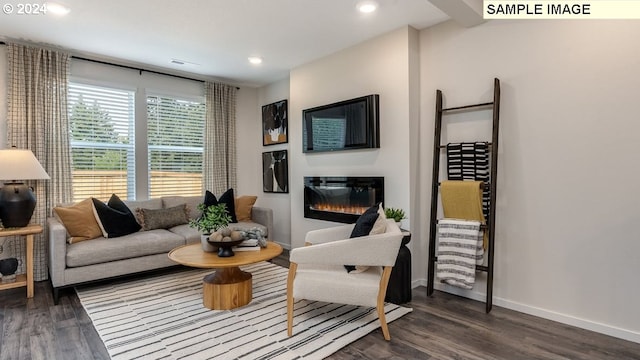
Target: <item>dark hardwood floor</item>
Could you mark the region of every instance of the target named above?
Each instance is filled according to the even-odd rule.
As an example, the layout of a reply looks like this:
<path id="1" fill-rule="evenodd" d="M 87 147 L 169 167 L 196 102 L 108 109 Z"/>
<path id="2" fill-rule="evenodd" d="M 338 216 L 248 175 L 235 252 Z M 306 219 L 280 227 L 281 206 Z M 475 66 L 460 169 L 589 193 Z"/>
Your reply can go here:
<path id="1" fill-rule="evenodd" d="M 328 358 L 336 360 L 347 359 L 593 359 L 640 359 L 640 344 L 622 340 L 494 306 L 491 314 L 485 314 L 483 303 L 436 291 L 434 297 L 426 297 L 426 289 L 421 287 L 413 290 L 413 300 L 404 306 L 413 307 L 413 312 L 389 324 L 392 340 L 388 342 L 384 340 L 379 329 L 342 349 Z M 15 359 L 56 359 L 71 360 L 110 359 L 107 352 L 73 290 L 64 291 L 58 305 L 54 305 L 48 282 L 37 282 L 35 290 L 35 298 L 29 300 L 25 299 L 26 292 L 24 288 L 0 291 L 0 360 Z M 287 256 L 273 260 L 277 265 L 288 266 Z"/>

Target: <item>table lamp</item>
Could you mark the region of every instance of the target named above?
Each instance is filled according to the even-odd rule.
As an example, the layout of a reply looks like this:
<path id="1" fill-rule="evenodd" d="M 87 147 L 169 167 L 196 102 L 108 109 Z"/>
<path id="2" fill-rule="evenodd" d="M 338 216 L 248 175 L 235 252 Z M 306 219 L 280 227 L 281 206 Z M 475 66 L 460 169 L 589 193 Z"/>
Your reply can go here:
<path id="1" fill-rule="evenodd" d="M 0 150 L 0 180 L 5 181 L 4 185 L 0 191 L 0 219 L 4 228 L 17 227 L 23 227 L 28 225 L 36 205 L 36 199 L 33 190 L 20 181 L 25 180 L 51 179 L 34 155 L 31 150 L 21 149 L 13 148 Z"/>

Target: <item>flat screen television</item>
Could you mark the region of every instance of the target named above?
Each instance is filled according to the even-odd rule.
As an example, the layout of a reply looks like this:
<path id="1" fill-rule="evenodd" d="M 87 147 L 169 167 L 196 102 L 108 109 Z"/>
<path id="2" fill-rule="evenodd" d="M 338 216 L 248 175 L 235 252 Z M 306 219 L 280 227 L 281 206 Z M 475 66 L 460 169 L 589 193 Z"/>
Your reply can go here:
<path id="1" fill-rule="evenodd" d="M 303 152 L 308 153 L 373 148 L 380 148 L 379 131 L 379 95 L 374 94 L 353 99 L 303 110 Z"/>

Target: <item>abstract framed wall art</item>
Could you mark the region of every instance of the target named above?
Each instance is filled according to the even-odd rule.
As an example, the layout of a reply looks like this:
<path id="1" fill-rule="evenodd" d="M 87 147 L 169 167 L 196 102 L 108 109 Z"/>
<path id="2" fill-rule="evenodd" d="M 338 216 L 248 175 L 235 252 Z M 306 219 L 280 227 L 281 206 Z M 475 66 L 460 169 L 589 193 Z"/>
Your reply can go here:
<path id="1" fill-rule="evenodd" d="M 288 103 L 286 99 L 266 105 L 262 106 L 263 143 L 263 146 L 287 143 L 288 141 Z"/>
<path id="2" fill-rule="evenodd" d="M 262 152 L 263 168 L 263 191 L 273 193 L 289 193 L 288 180 L 288 157 L 287 150 L 278 150 L 280 151 Z"/>

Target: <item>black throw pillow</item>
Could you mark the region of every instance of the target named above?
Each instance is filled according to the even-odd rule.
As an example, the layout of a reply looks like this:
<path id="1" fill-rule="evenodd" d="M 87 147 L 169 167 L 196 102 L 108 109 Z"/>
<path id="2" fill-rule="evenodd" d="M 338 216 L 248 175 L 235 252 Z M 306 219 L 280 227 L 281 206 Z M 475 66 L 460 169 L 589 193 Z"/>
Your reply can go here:
<path id="1" fill-rule="evenodd" d="M 377 211 L 378 211 L 378 205 L 376 204 L 365 211 L 357 220 L 353 229 L 351 233 L 350 238 L 352 238 L 369 235 L 379 215 Z M 355 270 L 355 266 L 351 265 L 344 265 L 345 269 L 349 272 Z"/>
<path id="2" fill-rule="evenodd" d="M 360 216 L 357 220 L 350 236 L 351 238 L 369 235 L 372 229 L 374 224 L 378 217 L 378 205 L 376 204 L 368 209 L 363 213 Z"/>
<path id="3" fill-rule="evenodd" d="M 207 207 L 218 204 L 218 201 L 215 195 L 208 190 L 206 190 L 203 202 L 203 204 Z"/>
<path id="4" fill-rule="evenodd" d="M 235 211 L 235 199 L 234 192 L 233 188 L 229 188 L 228 190 L 219 197 L 218 202 L 220 204 L 225 204 L 230 217 L 231 217 L 231 221 L 232 223 L 236 223 L 238 222 Z"/>
<path id="5" fill-rule="evenodd" d="M 205 193 L 204 201 L 203 202 L 207 208 L 212 205 L 225 204 L 228 213 L 231 218 L 231 223 L 236 223 L 238 222 L 235 211 L 235 199 L 234 192 L 233 188 L 230 188 L 222 194 L 218 200 L 214 194 L 207 190 Z"/>
<path id="6" fill-rule="evenodd" d="M 130 234 L 139 231 L 141 227 L 136 220 L 135 217 L 128 207 L 121 201 L 117 195 L 113 194 L 106 205 L 105 203 L 92 197 L 92 201 L 98 218 L 97 219 L 104 237 L 109 238 L 114 238 Z"/>
<path id="7" fill-rule="evenodd" d="M 351 233 L 350 238 L 359 237 L 369 235 L 379 215 L 376 213 L 372 214 L 364 214 L 359 217 Z"/>

